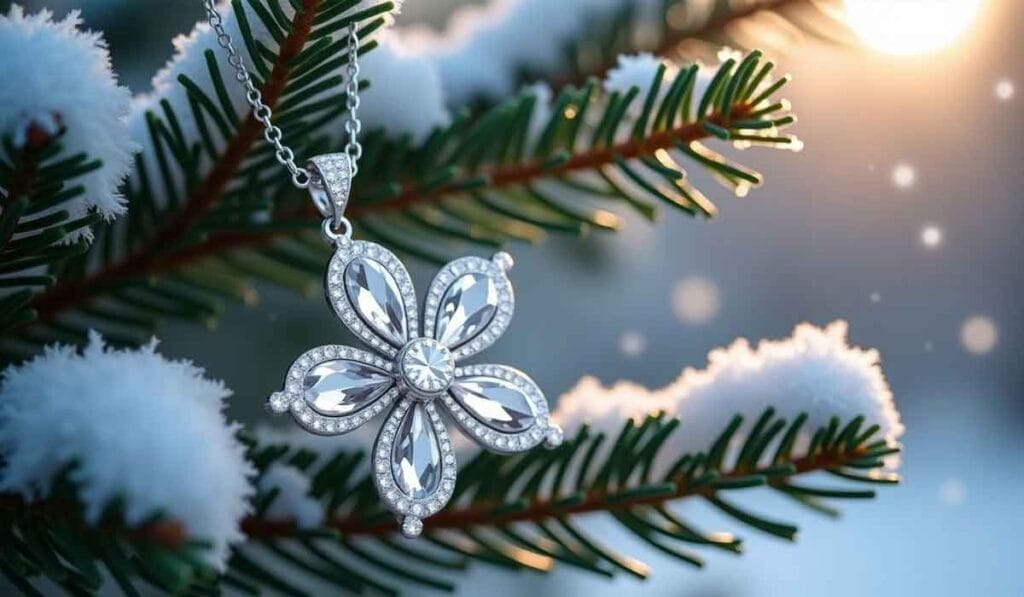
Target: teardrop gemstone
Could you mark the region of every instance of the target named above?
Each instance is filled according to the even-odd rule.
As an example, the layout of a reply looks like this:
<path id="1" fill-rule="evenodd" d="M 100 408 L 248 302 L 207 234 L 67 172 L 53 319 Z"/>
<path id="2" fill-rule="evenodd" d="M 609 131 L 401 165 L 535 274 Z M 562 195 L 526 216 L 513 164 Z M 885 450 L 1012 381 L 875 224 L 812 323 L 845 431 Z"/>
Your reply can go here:
<path id="1" fill-rule="evenodd" d="M 398 427 L 392 449 L 391 462 L 393 477 L 398 488 L 407 496 L 413 499 L 424 499 L 436 492 L 441 480 L 441 455 L 438 440 L 425 408 L 421 403 L 415 403 L 407 411 Z"/>
<path id="2" fill-rule="evenodd" d="M 385 371 L 356 361 L 344 360 L 333 360 L 319 364 L 309 370 L 304 379 L 304 397 L 309 406 L 317 412 L 326 416 L 345 416 L 355 413 L 371 403 L 382 395 L 391 387 L 393 380 Z"/>
<path id="3" fill-rule="evenodd" d="M 510 381 L 488 376 L 475 376 L 457 379 L 450 391 L 457 401 L 482 423 L 498 431 L 509 433 L 517 433 L 531 428 L 535 423 L 537 414 L 534 405 L 518 387 Z"/>
<path id="4" fill-rule="evenodd" d="M 384 339 L 399 347 L 407 341 L 407 330 L 405 308 L 396 279 L 380 262 L 364 257 L 358 257 L 348 264 L 344 273 L 344 282 L 348 298 L 361 319 Z"/>
<path id="5" fill-rule="evenodd" d="M 435 339 L 453 349 L 467 342 L 480 333 L 493 320 L 498 304 L 498 293 L 496 285 L 489 275 L 478 273 L 467 273 L 456 279 L 446 290 L 440 302 L 437 317 Z"/>

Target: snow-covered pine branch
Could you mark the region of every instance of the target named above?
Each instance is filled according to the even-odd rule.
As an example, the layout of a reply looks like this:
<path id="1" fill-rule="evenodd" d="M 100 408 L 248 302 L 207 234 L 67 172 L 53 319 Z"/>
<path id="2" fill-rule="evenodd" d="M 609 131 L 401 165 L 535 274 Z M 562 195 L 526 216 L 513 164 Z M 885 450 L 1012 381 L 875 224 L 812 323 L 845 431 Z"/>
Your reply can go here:
<path id="1" fill-rule="evenodd" d="M 147 113 L 164 114 L 163 102 L 175 114 L 183 137 L 190 142 L 199 142 L 202 132 L 192 109 L 188 91 L 180 82 L 181 77 L 187 77 L 213 96 L 217 83 L 211 75 L 207 52 L 211 53 L 224 84 L 221 89 L 234 117 L 243 121 L 251 111 L 244 89 L 235 79 L 226 51 L 218 45 L 217 36 L 206 21 L 199 21 L 190 32 L 173 39 L 174 55 L 154 77 L 151 91 L 134 97 L 129 122 L 132 137 L 144 148 L 143 154 L 151 170 L 158 165 Z M 402 49 L 392 37 L 376 33 L 360 42 L 364 47 L 374 42 L 380 45 L 365 55 L 362 76 L 371 83 L 363 98 L 361 115 L 365 130 L 383 128 L 395 136 L 408 135 L 419 141 L 435 127 L 444 125 L 449 121 L 434 70 L 422 59 Z M 261 72 L 248 48 L 233 3 L 223 0 L 217 6 L 225 28 L 253 77 L 261 78 Z M 280 50 L 279 44 L 252 7 L 243 3 L 245 26 L 253 44 L 259 44 L 275 53 Z M 344 133 L 341 118 L 334 118 L 320 130 L 340 140 Z M 343 86 L 339 84 L 305 99 L 309 103 L 324 99 Z M 290 19 L 295 17 L 295 9 L 288 0 L 272 0 L 280 4 L 280 11 Z M 381 3 L 372 0 L 364 0 L 346 11 L 351 15 Z M 394 8 L 384 15 L 388 26 L 393 22 L 393 15 L 400 11 L 402 0 L 393 0 Z M 339 64 L 319 78 L 342 77 L 345 65 Z M 218 150 L 229 140 L 222 135 L 212 135 Z M 205 155 L 203 170 L 210 169 L 210 156 Z M 410 86 L 418 90 L 415 94 L 409 92 Z"/>
<path id="2" fill-rule="evenodd" d="M 78 11 L 72 11 L 63 20 L 55 21 L 49 11 L 44 10 L 36 14 L 26 14 L 20 6 L 14 4 L 6 15 L 0 16 L 0 56 L 4 57 L 4 83 L 0 87 L 0 136 L 9 137 L 16 148 L 23 149 L 29 144 L 40 144 L 59 134 L 64 157 L 69 157 L 81 154 L 92 160 L 102 160 L 102 166 L 75 179 L 75 183 L 84 186 L 84 193 L 59 207 L 69 212 L 70 219 L 80 218 L 93 209 L 108 220 L 123 213 L 127 207 L 118 187 L 129 169 L 136 146 L 130 139 L 125 121 L 129 108 L 129 91 L 119 85 L 111 69 L 109 54 L 100 34 L 82 30 Z M 88 227 L 74 232 L 72 239 L 89 232 Z"/>
<path id="3" fill-rule="evenodd" d="M 744 339 L 710 353 L 706 370 L 686 370 L 678 381 L 656 392 L 628 383 L 606 389 L 588 378 L 559 400 L 555 415 L 569 427 L 564 444 L 554 452 L 532 452 L 509 458 L 465 446 L 460 452 L 459 500 L 426 521 L 424 535 L 431 543 L 416 546 L 416 575 L 395 574 L 393 563 L 373 556 L 375 548 L 393 547 L 391 519 L 361 490 L 369 483 L 366 459 L 346 436 L 311 438 L 297 431 L 258 433 L 252 456 L 272 476 L 287 475 L 288 496 L 281 490 L 264 516 L 250 516 L 244 524 L 252 540 L 237 550 L 249 563 L 258 559 L 265 573 L 290 579 L 298 587 L 320 587 L 338 580 L 321 574 L 296 574 L 296 566 L 307 571 L 327 556 L 360 564 L 355 587 L 406 584 L 453 590 L 450 557 L 455 551 L 468 561 L 494 562 L 488 554 L 509 553 L 503 565 L 545 571 L 565 564 L 606 576 L 625 572 L 644 579 L 651 569 L 628 552 L 631 545 L 652 547 L 685 563 L 701 566 L 703 551 L 712 547 L 740 554 L 742 537 L 723 528 L 711 529 L 690 509 L 677 508 L 684 502 L 703 500 L 735 522 L 792 541 L 799 527 L 766 511 L 767 503 L 747 510 L 742 489 L 766 487 L 819 512 L 834 514 L 836 502 L 874 497 L 876 486 L 895 483 L 899 436 L 903 430 L 875 352 L 848 345 L 845 322 L 836 322 L 822 329 L 802 323 L 787 340 L 761 340 L 754 349 Z M 324 513 L 322 533 L 340 532 L 343 542 L 310 540 L 308 554 L 269 552 L 289 537 L 316 534 L 306 524 L 316 503 Z M 300 462 L 303 474 L 315 482 L 307 487 L 286 463 Z M 572 537 L 572 548 L 560 553 L 554 546 L 563 537 Z M 257 504 L 271 499 L 263 482 Z M 373 433 L 358 438 L 364 447 Z M 738 415 L 745 423 L 733 428 Z"/>
<path id="4" fill-rule="evenodd" d="M 652 51 L 664 53 L 682 40 L 724 27 L 730 23 L 766 11 L 795 7 L 809 12 L 808 22 L 825 18 L 825 10 L 809 6 L 802 0 L 750 0 L 746 2 L 671 0 L 490 0 L 481 4 L 467 4 L 456 9 L 442 32 L 416 25 L 400 27 L 394 32 L 420 56 L 435 63 L 449 106 L 462 106 L 479 97 L 494 100 L 509 96 L 524 81 L 541 80 L 551 82 L 573 80 L 578 83 L 588 76 L 601 76 L 615 65 L 619 54 Z M 763 28 L 762 23 L 746 27 L 746 39 Z M 700 51 L 699 56 L 713 61 L 715 52 Z"/>
<path id="5" fill-rule="evenodd" d="M 815 429 L 827 425 L 833 416 L 843 421 L 864 415 L 866 425 L 879 424 L 881 437 L 895 443 L 904 432 L 891 390 L 881 370 L 879 352 L 852 346 L 847 341 L 848 323 L 836 321 L 823 328 L 807 324 L 797 325 L 791 337 L 781 340 L 762 340 L 753 347 L 746 339 L 738 339 L 729 346 L 710 351 L 705 369 L 685 368 L 677 380 L 662 388 L 652 390 L 634 383 L 621 381 L 608 388 L 592 377 L 586 377 L 559 399 L 553 417 L 570 435 L 588 422 L 597 430 L 615 433 L 627 417 L 638 421 L 650 413 L 659 411 L 680 419 L 680 432 L 672 435 L 664 455 L 692 453 L 706 449 L 737 413 L 745 418 L 736 436 L 736 445 L 740 444 L 759 415 L 770 406 L 782 417 L 792 419 L 801 413 L 809 415 L 804 429 Z M 805 434 L 799 438 L 793 453 L 805 451 L 810 438 Z M 895 456 L 887 460 L 890 467 L 899 464 Z M 663 471 L 667 462 L 657 463 Z"/>
<path id="6" fill-rule="evenodd" d="M 156 340 L 137 350 L 108 349 L 95 333 L 81 353 L 69 346 L 54 346 L 25 364 L 6 368 L 0 388 L 0 450 L 5 465 L 0 471 L 0 491 L 20 494 L 29 502 L 48 498 L 53 478 L 67 467 L 84 507 L 84 520 L 95 524 L 111 505 L 120 501 L 126 524 L 135 527 L 158 515 L 181 523 L 189 539 L 209 542 L 211 548 L 200 552 L 211 566 L 224 568 L 231 545 L 244 538 L 237 523 L 250 509 L 252 467 L 246 459 L 244 447 L 236 438 L 239 426 L 226 420 L 222 410 L 230 391 L 188 361 L 170 361 L 156 352 Z"/>

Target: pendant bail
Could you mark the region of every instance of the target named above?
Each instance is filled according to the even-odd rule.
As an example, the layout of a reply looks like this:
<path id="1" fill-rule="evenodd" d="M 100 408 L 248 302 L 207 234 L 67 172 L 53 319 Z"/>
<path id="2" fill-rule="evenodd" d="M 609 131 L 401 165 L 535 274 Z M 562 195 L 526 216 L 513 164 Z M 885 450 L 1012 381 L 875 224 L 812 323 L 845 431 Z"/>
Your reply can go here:
<path id="1" fill-rule="evenodd" d="M 349 198 L 353 170 L 351 158 L 347 153 L 335 153 L 315 156 L 309 162 L 311 180 L 308 188 L 313 202 L 324 218 L 330 221 L 332 227 L 337 228 L 347 227 L 347 221 L 343 214 Z"/>

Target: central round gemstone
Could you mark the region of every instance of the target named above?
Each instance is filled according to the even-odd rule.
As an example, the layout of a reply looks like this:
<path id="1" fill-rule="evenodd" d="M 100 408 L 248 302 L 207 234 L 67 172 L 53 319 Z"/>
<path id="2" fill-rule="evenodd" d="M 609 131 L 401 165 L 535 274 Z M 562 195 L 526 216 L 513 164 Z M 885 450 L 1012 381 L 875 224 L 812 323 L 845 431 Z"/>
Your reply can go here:
<path id="1" fill-rule="evenodd" d="M 455 365 L 449 349 L 435 340 L 427 338 L 419 338 L 411 341 L 403 348 L 398 357 L 399 370 L 405 383 L 414 393 L 423 397 L 430 397 L 444 392 L 452 383 Z"/>

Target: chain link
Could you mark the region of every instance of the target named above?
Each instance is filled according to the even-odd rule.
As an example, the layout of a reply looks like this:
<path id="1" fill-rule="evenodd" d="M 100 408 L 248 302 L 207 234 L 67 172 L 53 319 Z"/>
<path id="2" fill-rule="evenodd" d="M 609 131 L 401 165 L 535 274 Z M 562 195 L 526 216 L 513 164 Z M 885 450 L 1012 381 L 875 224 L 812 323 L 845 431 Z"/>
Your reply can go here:
<path id="1" fill-rule="evenodd" d="M 307 188 L 312 180 L 311 174 L 307 169 L 297 165 L 293 151 L 283 143 L 283 134 L 280 128 L 272 123 L 272 110 L 262 99 L 261 91 L 255 87 L 252 79 L 223 24 L 223 20 L 216 8 L 214 0 L 202 0 L 209 23 L 216 34 L 218 44 L 227 51 L 229 64 L 235 69 L 235 78 L 245 89 L 247 102 L 251 107 L 253 116 L 264 126 L 264 139 L 274 147 L 277 161 L 289 171 L 294 185 L 299 188 Z M 358 93 L 358 79 L 360 70 L 358 60 L 359 41 L 354 21 L 348 30 L 347 95 L 346 103 L 348 111 L 344 127 L 348 137 L 345 152 L 351 156 L 353 177 L 357 171 L 356 163 L 362 154 L 362 147 L 357 138 L 362 126 L 357 114 L 360 101 Z"/>
<path id="2" fill-rule="evenodd" d="M 359 81 L 360 67 L 358 62 L 359 40 L 356 30 L 356 25 L 354 21 L 348 28 L 348 59 L 346 71 L 347 77 L 346 97 L 347 109 L 347 115 L 344 127 L 348 135 L 348 141 L 344 151 L 350 156 L 352 174 L 353 178 L 358 171 L 357 163 L 362 154 L 363 149 L 357 137 L 361 130 L 361 122 L 358 117 L 358 110 L 360 105 L 359 88 Z"/>

